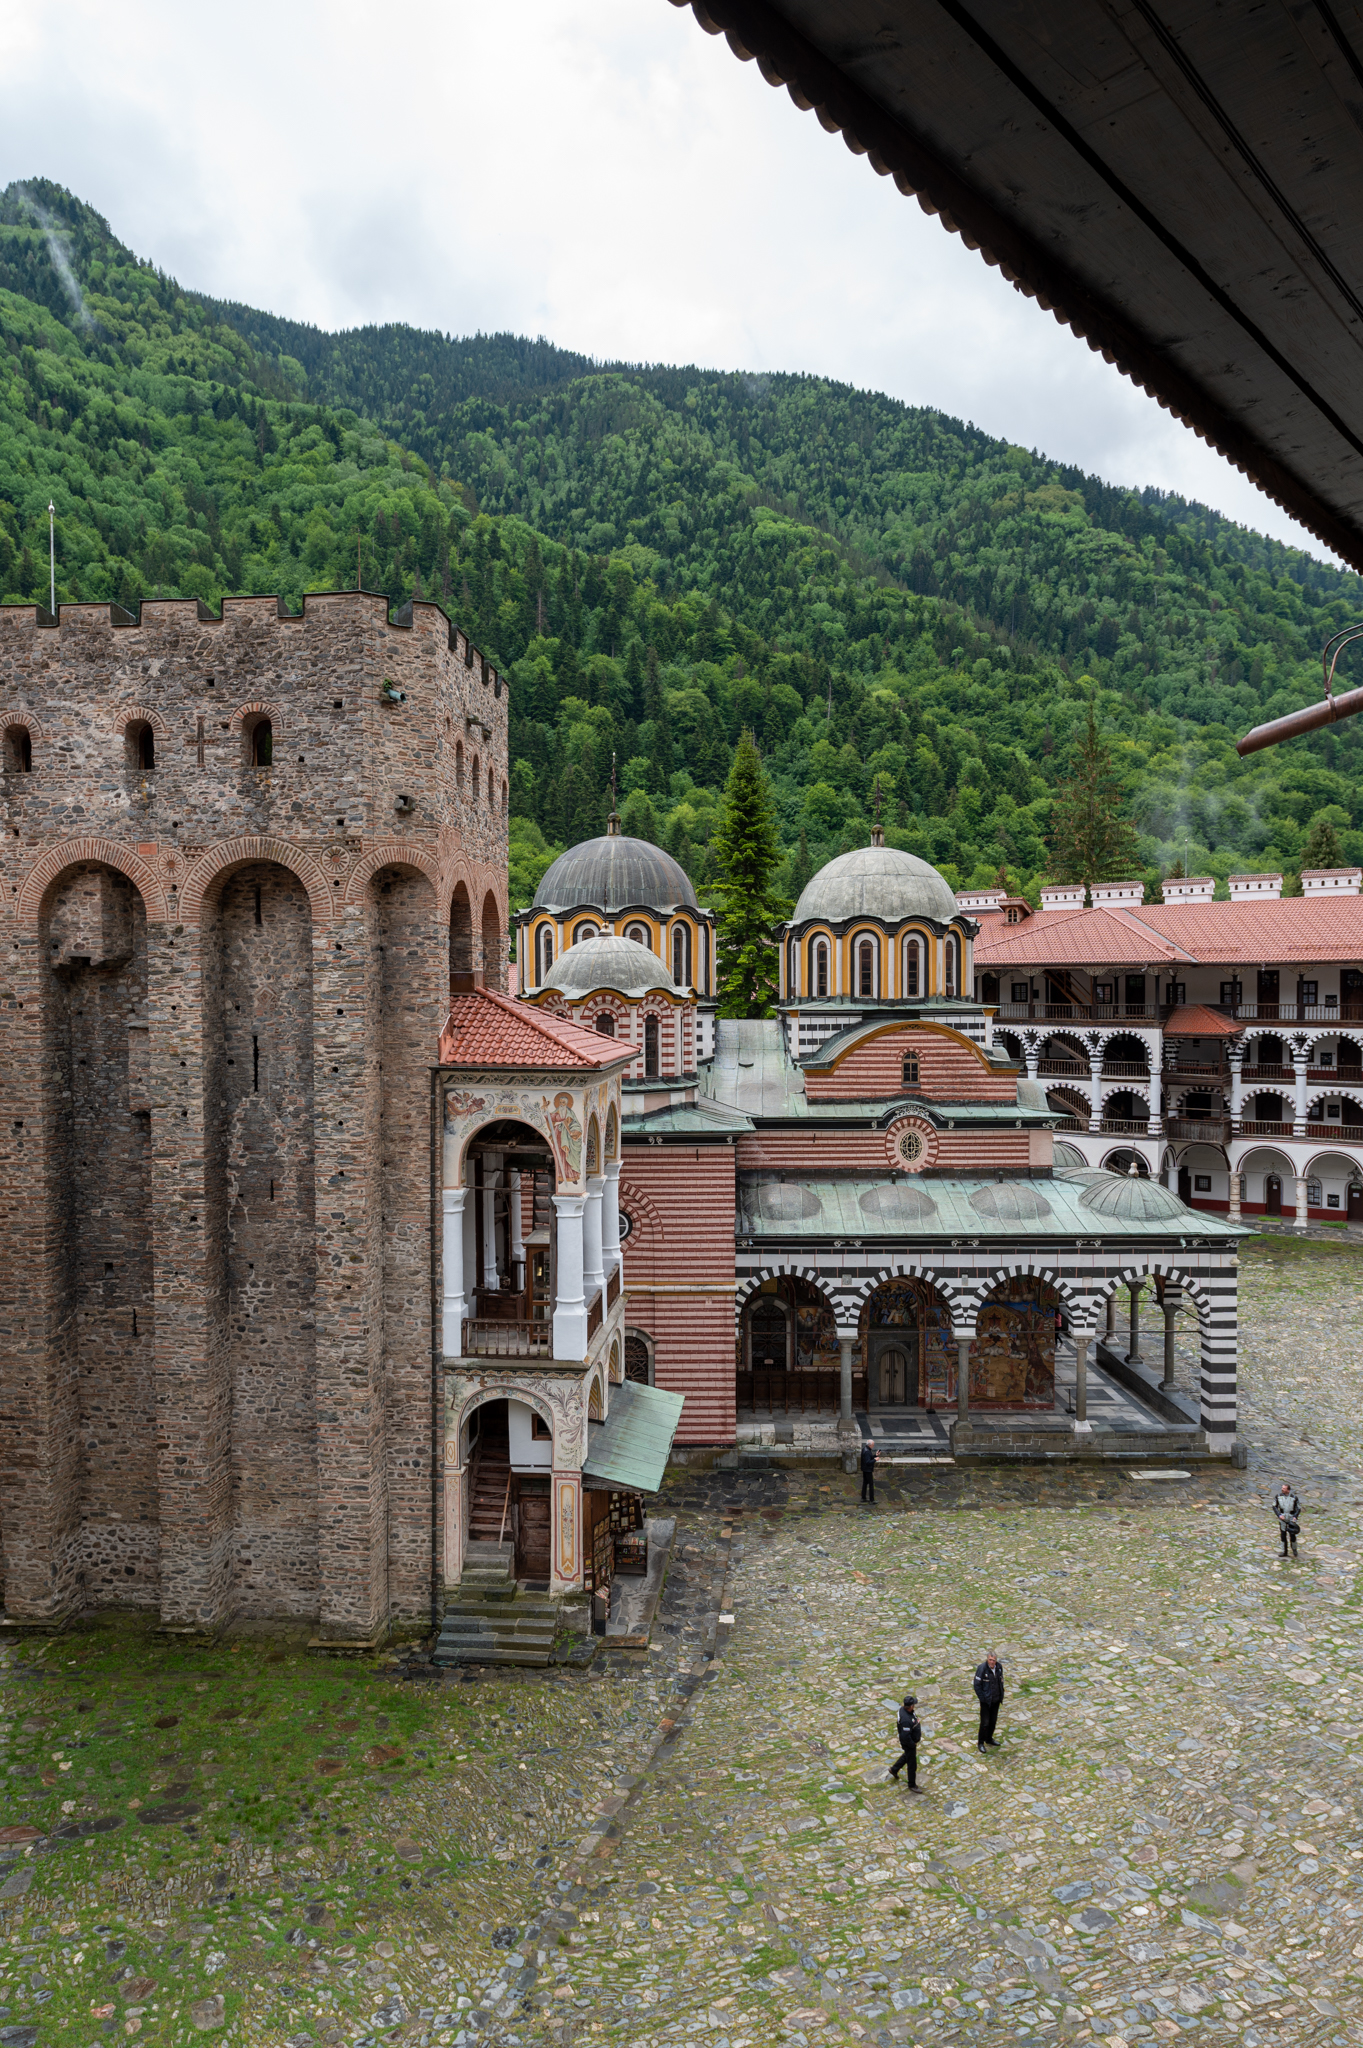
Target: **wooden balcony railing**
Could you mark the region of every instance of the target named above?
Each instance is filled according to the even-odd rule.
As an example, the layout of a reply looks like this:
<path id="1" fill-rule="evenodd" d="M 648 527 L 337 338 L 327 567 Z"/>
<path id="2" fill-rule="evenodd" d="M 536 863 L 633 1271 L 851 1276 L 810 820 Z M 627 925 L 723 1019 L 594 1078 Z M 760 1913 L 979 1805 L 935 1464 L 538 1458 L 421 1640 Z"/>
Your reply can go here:
<path id="1" fill-rule="evenodd" d="M 619 1299 L 621 1287 L 620 1269 L 618 1265 L 611 1273 L 607 1281 L 606 1298 L 606 1306 L 608 1313 Z"/>
<path id="2" fill-rule="evenodd" d="M 1148 1024 L 1157 1024 L 1162 1013 L 1159 1006 L 1147 1004 L 1119 1004 L 1091 1005 L 1035 1001 L 1023 1002 L 999 1001 L 996 1012 L 996 1022 L 1023 1021 L 1111 1021 L 1124 1020 Z"/>
<path id="3" fill-rule="evenodd" d="M 1038 1061 L 1037 1073 L 1042 1076 L 1074 1076 L 1088 1080 L 1091 1068 L 1085 1063 L 1055 1058 L 1043 1058 Z"/>
<path id="4" fill-rule="evenodd" d="M 1072 1116 L 1065 1116 L 1058 1119 L 1054 1129 L 1061 1131 L 1087 1132 L 1088 1128 L 1087 1120 Z"/>
<path id="5" fill-rule="evenodd" d="M 1292 1136 L 1294 1127 L 1291 1122 L 1240 1119 L 1238 1126 L 1238 1132 L 1241 1137 L 1280 1136 Z"/>
<path id="6" fill-rule="evenodd" d="M 1148 1119 L 1122 1119 L 1104 1117 L 1101 1124 L 1103 1134 L 1126 1135 L 1148 1135 L 1150 1126 Z"/>
<path id="7" fill-rule="evenodd" d="M 553 1341 L 552 1322 L 548 1320 L 528 1322 L 497 1318 L 467 1318 L 462 1324 L 461 1355 L 489 1358 L 548 1358 L 552 1356 Z"/>
<path id="8" fill-rule="evenodd" d="M 587 1327 L 587 1340 L 589 1344 L 601 1328 L 604 1317 L 604 1290 L 598 1289 L 588 1306 Z"/>
<path id="9" fill-rule="evenodd" d="M 1203 1142 L 1221 1146 L 1229 1136 L 1230 1128 L 1229 1119 L 1174 1118 L 1165 1119 L 1164 1133 L 1169 1139 L 1186 1142 Z"/>
<path id="10" fill-rule="evenodd" d="M 1101 1069 L 1101 1078 L 1134 1078 L 1149 1079 L 1151 1073 L 1147 1064 L 1135 1062 L 1105 1061 Z"/>

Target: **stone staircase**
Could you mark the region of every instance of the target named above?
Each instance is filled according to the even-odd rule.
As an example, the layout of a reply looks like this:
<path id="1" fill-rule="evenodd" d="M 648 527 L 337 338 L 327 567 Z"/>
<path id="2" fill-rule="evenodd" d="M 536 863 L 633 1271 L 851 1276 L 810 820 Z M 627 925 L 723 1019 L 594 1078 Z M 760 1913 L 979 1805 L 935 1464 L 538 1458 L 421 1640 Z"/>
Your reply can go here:
<path id="1" fill-rule="evenodd" d="M 470 1541 L 460 1584 L 449 1600 L 431 1661 L 440 1666 L 501 1663 L 544 1667 L 549 1661 L 557 1624 L 556 1604 L 546 1595 L 519 1591 L 513 1575 L 513 1547 L 491 1541 Z"/>

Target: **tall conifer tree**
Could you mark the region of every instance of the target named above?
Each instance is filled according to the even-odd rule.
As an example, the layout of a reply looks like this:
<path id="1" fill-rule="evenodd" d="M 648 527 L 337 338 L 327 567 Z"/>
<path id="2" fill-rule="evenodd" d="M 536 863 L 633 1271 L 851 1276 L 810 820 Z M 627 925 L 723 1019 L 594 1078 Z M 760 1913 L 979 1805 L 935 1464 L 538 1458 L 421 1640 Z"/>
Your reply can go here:
<path id="1" fill-rule="evenodd" d="M 1095 697 L 1090 693 L 1085 724 L 1072 752 L 1069 776 L 1055 794 L 1048 838 L 1050 875 L 1057 881 L 1089 884 L 1100 880 L 1129 878 L 1138 868 L 1138 855 L 1134 828 L 1122 814 L 1123 793 L 1108 747 L 1097 729 Z"/>
<path id="2" fill-rule="evenodd" d="M 758 1018 L 770 1015 L 779 980 L 775 926 L 789 911 L 789 903 L 775 892 L 773 882 L 780 855 L 773 799 L 751 732 L 744 732 L 738 741 L 726 788 L 724 815 L 711 843 L 716 879 L 712 889 L 718 908 L 717 952 L 719 1011 L 723 1017 Z"/>

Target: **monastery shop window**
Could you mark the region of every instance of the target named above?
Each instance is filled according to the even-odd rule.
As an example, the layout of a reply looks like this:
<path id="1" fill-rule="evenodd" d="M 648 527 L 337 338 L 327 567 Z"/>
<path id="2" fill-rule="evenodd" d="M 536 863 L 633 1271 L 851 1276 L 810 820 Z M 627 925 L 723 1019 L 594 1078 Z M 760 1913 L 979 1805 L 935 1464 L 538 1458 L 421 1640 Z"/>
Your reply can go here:
<path id="1" fill-rule="evenodd" d="M 1306 1191 L 1308 1207 L 1315 1208 L 1322 1206 L 1323 1198 L 1322 1183 L 1317 1179 L 1307 1179 Z M 1338 1206 L 1337 1197 L 1331 1206 Z"/>
<path id="2" fill-rule="evenodd" d="M 674 928 L 672 946 L 672 969 L 673 979 L 679 988 L 688 988 L 691 983 L 691 934 L 686 926 L 680 925 Z"/>
<path id="3" fill-rule="evenodd" d="M 907 997 L 917 997 L 923 993 L 921 946 L 917 939 L 911 938 L 904 943 L 903 993 Z"/>
<path id="4" fill-rule="evenodd" d="M 809 957 L 809 993 L 817 997 L 827 997 L 829 993 L 828 950 L 827 942 L 821 938 L 810 942 Z"/>
<path id="5" fill-rule="evenodd" d="M 946 941 L 945 953 L 946 973 L 946 993 L 949 998 L 959 995 L 961 982 L 960 965 L 960 940 L 954 936 L 949 936 Z"/>
<path id="6" fill-rule="evenodd" d="M 651 1015 L 644 1020 L 644 1068 L 645 1078 L 658 1078 L 660 1070 L 659 1065 L 659 1020 Z"/>
<path id="7" fill-rule="evenodd" d="M 554 953 L 554 935 L 552 927 L 546 924 L 539 928 L 536 939 L 537 955 L 537 980 L 542 982 L 548 975 L 553 965 Z"/>
<path id="8" fill-rule="evenodd" d="M 857 946 L 857 994 L 863 997 L 873 997 L 875 993 L 875 945 L 871 939 L 862 939 Z"/>

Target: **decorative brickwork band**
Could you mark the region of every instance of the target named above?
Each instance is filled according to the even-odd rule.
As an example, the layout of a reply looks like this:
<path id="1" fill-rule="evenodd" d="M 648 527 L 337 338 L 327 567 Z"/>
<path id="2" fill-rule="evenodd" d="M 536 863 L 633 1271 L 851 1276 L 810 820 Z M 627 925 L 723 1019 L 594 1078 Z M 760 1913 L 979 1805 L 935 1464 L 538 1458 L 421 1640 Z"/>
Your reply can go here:
<path id="1" fill-rule="evenodd" d="M 315 924 L 331 924 L 334 914 L 328 882 L 317 862 L 309 855 L 283 839 L 262 836 L 241 838 L 207 849 L 192 866 L 179 893 L 178 920 L 187 924 L 200 922 L 204 896 L 211 885 L 236 868 L 254 862 L 268 862 L 283 866 L 298 877 L 308 892 Z"/>
<path id="2" fill-rule="evenodd" d="M 148 921 L 165 922 L 168 914 L 167 900 L 162 884 L 148 862 L 141 855 L 111 840 L 94 837 L 63 841 L 41 856 L 29 871 L 20 888 L 16 911 L 19 926 L 36 932 L 41 901 L 49 886 L 65 871 L 83 863 L 102 863 L 128 876 L 141 893 Z"/>

